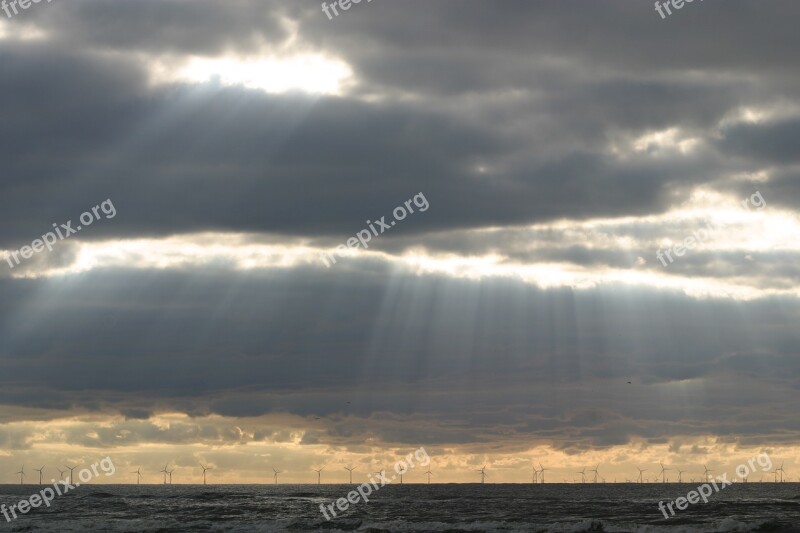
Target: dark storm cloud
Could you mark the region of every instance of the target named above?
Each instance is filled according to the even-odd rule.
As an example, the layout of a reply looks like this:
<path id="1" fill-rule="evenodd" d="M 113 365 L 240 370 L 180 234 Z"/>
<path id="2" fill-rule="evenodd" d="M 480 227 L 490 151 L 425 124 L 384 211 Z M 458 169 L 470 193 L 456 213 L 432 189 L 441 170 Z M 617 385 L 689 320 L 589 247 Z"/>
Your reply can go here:
<path id="1" fill-rule="evenodd" d="M 776 150 L 752 152 L 735 165 L 707 152 L 685 158 L 619 158 L 609 152 L 608 138 L 675 126 L 702 137 L 712 135 L 714 125 L 737 105 L 769 103 L 785 94 L 790 58 L 764 43 L 795 46 L 797 37 L 786 21 L 797 8 L 786 1 L 759 6 L 758 13 L 775 24 L 752 24 L 755 7 L 741 2 L 694 6 L 667 23 L 646 7 L 627 3 L 545 4 L 510 2 L 504 7 L 458 2 L 373 4 L 329 22 L 314 3 L 276 6 L 259 2 L 79 2 L 42 7 L 14 23 L 37 25 L 50 36 L 46 41 L 2 41 L 4 75 L 0 86 L 6 98 L 0 154 L 7 163 L 5 191 L 0 202 L 1 243 L 25 243 L 56 221 L 73 218 L 102 200 L 112 197 L 126 215 L 80 236 L 89 240 L 106 236 L 157 235 L 207 230 L 268 231 L 307 236 L 351 233 L 367 219 L 383 215 L 414 193 L 424 191 L 436 208 L 404 225 L 407 232 L 660 212 L 679 199 L 672 192 L 737 171 L 754 169 Z M 351 65 L 361 84 L 347 97 L 317 99 L 214 87 L 153 88 L 147 84 L 146 64 L 163 54 L 204 55 L 253 52 L 285 42 L 293 20 L 305 48 L 340 56 Z M 416 94 L 414 101 L 358 101 L 362 93 Z M 731 147 L 746 141 L 746 132 L 731 131 Z M 474 171 L 481 163 L 491 169 L 484 176 Z M 787 135 L 792 132 L 780 129 L 766 135 Z M 712 24 L 716 39 L 706 38 Z"/>
<path id="2" fill-rule="evenodd" d="M 664 209 L 669 184 L 697 174 L 702 166 L 667 164 L 643 160 L 625 166 L 606 155 L 580 152 L 549 161 L 526 161 L 503 176 L 480 177 L 466 171 L 467 162 L 479 156 L 502 159 L 523 148 L 518 140 L 491 137 L 476 125 L 437 112 L 421 112 L 402 104 L 380 106 L 330 99 L 314 103 L 299 97 L 270 97 L 249 91 L 207 89 L 162 91 L 155 100 L 122 97 L 134 76 L 127 70 L 106 76 L 87 63 L 70 57 L 39 56 L 39 64 L 53 65 L 63 76 L 33 93 L 25 90 L 26 62 L 13 54 L 9 60 L 17 106 L 23 110 L 38 107 L 41 99 L 52 102 L 57 92 L 72 99 L 68 113 L 15 113 L 11 118 L 22 133 L 4 146 L 13 152 L 8 169 L 20 182 L 0 199 L 5 241 L 23 242 L 41 234 L 52 222 L 71 219 L 110 197 L 121 215 L 109 224 L 99 224 L 80 237 L 95 238 L 112 235 L 165 234 L 214 229 L 281 232 L 307 234 L 352 232 L 363 226 L 363 220 L 390 214 L 393 208 L 421 190 L 436 208 L 425 214 L 425 229 L 525 222 L 567 216 L 578 218 Z M 66 135 L 70 118 L 91 124 Z M 98 106 L 96 92 L 113 95 L 113 102 Z M 416 218 L 403 223 L 408 232 L 423 222 Z M 48 158 L 24 157 L 29 152 L 50 154 Z M 84 92 L 86 80 L 92 80 L 93 92 Z"/>
<path id="3" fill-rule="evenodd" d="M 734 156 L 780 165 L 800 163 L 800 156 L 797 139 L 800 138 L 800 118 L 792 118 L 764 124 L 745 123 L 735 124 L 723 130 L 723 137 L 720 142 L 722 149 L 727 153 Z"/>
<path id="4" fill-rule="evenodd" d="M 558 243 L 564 233 L 543 228 L 538 234 L 543 250 L 523 249 L 524 234 L 466 235 L 464 229 L 659 213 L 684 201 L 697 184 L 753 193 L 754 183 L 729 180 L 736 173 L 770 171 L 768 202 L 795 209 L 797 197 L 796 118 L 786 117 L 758 124 L 730 122 L 741 108 L 779 105 L 797 98 L 798 5 L 795 1 L 695 3 L 663 22 L 648 2 L 372 2 L 329 22 L 315 2 L 137 0 L 124 2 L 71 1 L 38 6 L 2 26 L 40 28 L 45 39 L 0 38 L 0 159 L 0 246 L 18 247 L 110 197 L 119 215 L 80 234 L 81 240 L 212 231 L 259 231 L 252 241 L 302 237 L 330 244 L 423 191 L 432 206 L 375 245 L 396 252 L 414 246 L 460 254 L 496 251 L 515 261 L 565 261 L 576 265 L 625 267 L 642 254 L 655 271 L 654 249 L 625 251 L 599 243 Z M 385 442 L 470 444 L 478 449 L 522 449 L 539 439 L 571 452 L 630 441 L 666 442 L 669 435 L 740 435 L 752 442 L 780 441 L 797 432 L 797 322 L 800 309 L 794 299 L 773 298 L 750 302 L 706 300 L 615 285 L 596 290 L 538 289 L 514 282 L 461 280 L 407 274 L 376 261 L 342 262 L 334 272 L 308 266 L 256 274 L 219 266 L 180 270 L 106 270 L 36 280 L 0 278 L 0 404 L 64 413 L 121 413 L 130 433 L 74 431 L 64 438 L 86 446 L 205 440 L 230 444 L 276 436 L 277 429 L 186 425 L 167 431 L 142 420 L 159 411 L 246 417 L 287 414 L 321 421 L 304 442 L 348 445 L 373 436 Z M 254 55 L 287 50 L 325 53 L 343 59 L 353 70 L 356 82 L 343 96 L 275 95 L 218 84 L 152 86 L 148 69 L 157 60 L 229 54 Z M 668 274 L 771 278 L 776 285 L 791 286 L 798 276 L 790 253 L 735 254 L 698 251 L 670 268 Z M 649 132 L 670 129 L 699 142 L 689 154 L 653 143 L 636 152 L 630 145 Z M 658 223 L 643 222 L 608 230 L 646 240 L 659 238 Z M 71 242 L 41 262 L 63 266 L 77 256 Z M 0 444 L 14 449 L 30 445 L 22 433 L 3 430 Z"/>
<path id="5" fill-rule="evenodd" d="M 435 2 L 387 2 L 349 13 L 330 24 L 324 17 L 306 19 L 304 27 L 313 28 L 309 37 L 328 49 L 342 51 L 357 65 L 370 83 L 404 88 L 413 92 L 451 94 L 507 88 L 534 89 L 540 81 L 526 76 L 537 58 L 575 62 L 605 78 L 619 76 L 635 84 L 637 74 L 659 74 L 677 83 L 683 78 L 708 79 L 716 74 L 741 73 L 750 78 L 755 71 L 780 77 L 789 66 L 790 56 L 776 51 L 796 49 L 800 40 L 790 20 L 800 12 L 800 7 L 788 0 L 765 4 L 738 0 L 689 6 L 671 19 L 663 22 L 649 3 L 615 2 L 547 2 L 509 1 L 498 4 L 455 1 Z M 663 93 L 654 90 L 652 104 L 658 106 L 664 103 Z M 791 82 L 797 82 L 795 70 Z M 679 114 L 682 106 L 673 106 Z"/>
<path id="6" fill-rule="evenodd" d="M 659 420 L 678 434 L 699 435 L 736 422 L 740 434 L 755 435 L 766 408 L 787 427 L 796 429 L 794 402 L 798 307 L 795 301 L 775 299 L 746 303 L 719 300 L 697 301 L 687 297 L 632 290 L 544 291 L 508 282 L 472 282 L 432 278 L 365 279 L 357 274 L 316 273 L 316 281 L 305 272 L 259 275 L 109 272 L 73 280 L 0 283 L 4 305 L 0 317 L 1 403 L 31 407 L 132 414 L 136 418 L 162 410 L 241 417 L 283 413 L 322 418 L 320 441 L 346 444 L 348 431 L 369 432 L 385 441 L 410 443 L 423 437 L 442 442 L 469 441 L 467 428 L 473 428 L 476 441 L 490 441 L 497 431 L 534 435 L 566 447 L 607 446 L 628 438 L 663 435 L 646 420 Z M 383 413 L 411 420 L 453 421 L 452 427 L 417 434 L 411 421 L 398 427 L 369 424 L 366 430 L 362 421 Z M 580 415 L 588 403 L 607 414 L 588 423 Z M 694 405 L 710 394 L 720 395 L 712 405 Z M 197 438 L 195 433 L 168 438 Z M 144 433 L 135 439 L 158 438 Z M 746 396 L 737 387 L 746 383 Z"/>
<path id="7" fill-rule="evenodd" d="M 134 1 L 107 2 L 92 0 L 74 0 L 68 3 L 41 6 L 23 12 L 23 16 L 13 20 L 14 24 L 31 25 L 47 28 L 51 34 L 71 48 L 80 48 L 88 51 L 113 49 L 127 51 L 133 50 L 146 53 L 166 53 L 213 54 L 230 50 L 249 51 L 264 43 L 278 44 L 290 36 L 289 30 L 281 20 L 286 16 L 301 11 L 295 3 L 272 0 L 233 0 L 218 2 L 210 0 L 182 1 L 140 0 Z"/>
<path id="8" fill-rule="evenodd" d="M 770 184 L 775 196 L 775 203 L 785 208 L 796 212 L 798 204 L 800 204 L 800 166 L 794 166 L 775 173 L 774 179 Z"/>

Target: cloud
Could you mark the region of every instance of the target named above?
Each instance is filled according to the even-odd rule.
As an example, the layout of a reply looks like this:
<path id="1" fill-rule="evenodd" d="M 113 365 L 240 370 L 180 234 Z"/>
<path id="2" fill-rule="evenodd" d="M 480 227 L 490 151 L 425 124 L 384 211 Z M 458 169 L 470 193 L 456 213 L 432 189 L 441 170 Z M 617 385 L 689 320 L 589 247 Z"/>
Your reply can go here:
<path id="1" fill-rule="evenodd" d="M 721 456 L 739 443 L 767 447 L 796 439 L 797 254 L 797 123 L 796 2 L 705 2 L 664 21 L 647 5 L 505 2 L 502 8 L 477 1 L 375 2 L 331 21 L 313 4 L 248 0 L 103 2 L 80 0 L 40 6 L 0 25 L 3 108 L 0 147 L 4 168 L 0 196 L 0 251 L 11 252 L 110 198 L 119 213 L 11 270 L 0 260 L 0 402 L 8 408 L 0 424 L 0 444 L 31 454 L 46 446 L 129 450 L 161 462 L 146 446 L 180 448 L 179 464 L 194 464 L 201 444 L 231 448 L 218 464 L 236 468 L 257 454 L 300 464 L 324 450 L 376 453 L 365 448 L 405 449 L 422 443 L 459 452 L 453 465 L 479 464 L 487 451 L 512 455 L 544 446 L 555 460 L 601 453 L 658 460 L 655 452 Z M 431 206 L 328 270 L 318 257 L 421 191 Z M 655 256 L 713 221 L 727 228 L 665 268 Z M 764 211 L 744 212 L 739 203 L 758 190 L 768 202 Z"/>

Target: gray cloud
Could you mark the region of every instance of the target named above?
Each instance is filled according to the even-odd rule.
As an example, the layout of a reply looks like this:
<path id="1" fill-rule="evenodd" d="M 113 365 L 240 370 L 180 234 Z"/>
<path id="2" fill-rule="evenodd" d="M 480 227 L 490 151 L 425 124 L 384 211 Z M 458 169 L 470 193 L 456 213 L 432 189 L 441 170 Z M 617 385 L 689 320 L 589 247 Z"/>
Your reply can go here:
<path id="1" fill-rule="evenodd" d="M 83 281 L 70 281 L 53 293 L 48 281 L 32 282 L 22 291 L 16 282 L 0 282 L 3 300 L 11 303 L 0 316 L 2 403 L 49 409 L 74 409 L 123 414 L 135 420 L 164 409 L 199 415 L 215 413 L 234 418 L 286 413 L 322 420 L 321 442 L 346 443 L 348 435 L 358 435 L 361 422 L 388 412 L 409 420 L 397 429 L 370 424 L 370 431 L 387 441 L 408 443 L 424 437 L 447 443 L 465 441 L 467 428 L 477 429 L 477 440 L 489 439 L 501 426 L 568 446 L 608 446 L 634 436 L 649 438 L 661 435 L 656 419 L 678 434 L 695 435 L 736 424 L 738 433 L 752 436 L 759 430 L 765 407 L 786 428 L 794 428 L 794 390 L 797 302 L 779 299 L 740 303 L 638 292 L 633 306 L 624 290 L 544 291 L 507 282 L 472 283 L 441 278 L 364 281 L 360 276 L 324 274 L 314 283 L 301 273 L 228 277 L 221 275 L 122 272 L 97 273 Z M 450 429 L 414 429 L 417 419 L 455 422 Z M 590 422 L 580 417 L 587 402 L 607 414 Z M 712 394 L 721 396 L 705 406 L 693 403 Z"/>
<path id="2" fill-rule="evenodd" d="M 49 267 L 74 264 L 82 242 L 214 232 L 222 240 L 235 231 L 249 233 L 244 242 L 334 245 L 422 190 L 432 206 L 374 244 L 374 249 L 397 255 L 413 248 L 465 257 L 496 252 L 506 264 L 563 263 L 589 269 L 623 269 L 681 279 L 701 277 L 764 288 L 792 289 L 798 284 L 795 251 L 698 250 L 665 270 L 653 259 L 659 240 L 693 232 L 692 221 L 665 225 L 648 218 L 683 204 L 699 186 L 741 196 L 759 188 L 772 206 L 797 214 L 796 93 L 797 3 L 699 2 L 663 22 L 647 3 L 505 1 L 502 6 L 476 1 L 374 2 L 329 22 L 316 3 L 231 0 L 104 2 L 78 0 L 33 8 L 0 28 L 1 158 L 0 247 L 17 248 L 111 197 L 119 213 L 42 256 L 0 278 L 0 404 L 16 409 L 7 421 L 80 413 L 122 415 L 121 425 L 88 435 L 83 427 L 63 436 L 64 441 L 93 446 L 289 439 L 288 429 L 253 423 L 243 429 L 233 419 L 293 416 L 312 425 L 303 443 L 356 446 L 370 436 L 387 443 L 461 444 L 467 448 L 515 450 L 542 441 L 570 453 L 634 441 L 665 444 L 671 436 L 715 435 L 752 442 L 787 442 L 796 435 L 797 299 L 773 297 L 748 301 L 691 298 L 669 291 L 611 283 L 593 289 L 539 288 L 513 280 L 467 280 L 408 271 L 375 258 L 345 261 L 329 271 L 313 265 L 246 271 L 225 263 L 181 268 L 90 268 L 84 273 L 26 279 Z M 229 55 L 260 57 L 272 54 L 323 53 L 348 63 L 355 77 L 341 95 L 279 94 L 209 83 L 151 84 L 149 68 L 156 60 Z M 167 430 L 150 423 L 151 414 L 179 411 L 197 417 L 222 414 L 226 423 L 205 425 L 194 420 Z M 1 428 L 0 445 L 20 449 L 31 444 L 24 430 Z M 759 123 L 740 120 L 744 109 L 788 110 Z M 44 35 L 24 40 L 1 33 L 9 24 Z M 575 222 L 607 218 L 603 228 L 580 230 Z M 674 141 L 645 140 L 667 130 Z"/>
<path id="3" fill-rule="evenodd" d="M 399 21 L 418 18 L 413 6 L 374 5 L 332 23 L 309 8 L 279 8 L 239 1 L 236 9 L 211 2 L 126 3 L 117 7 L 77 1 L 74 6 L 49 6 L 23 22 L 39 24 L 53 39 L 39 43 L 2 42 L 6 73 L 1 83 L 3 92 L 13 95 L 15 105 L 2 126 L 9 133 L 0 147 L 11 182 L 0 205 L 1 242 L 23 243 L 53 222 L 73 218 L 104 198 L 114 198 L 126 215 L 80 236 L 89 240 L 110 235 L 158 235 L 205 230 L 268 231 L 307 236 L 349 232 L 422 189 L 437 206 L 424 221 L 409 220 L 404 231 L 413 232 L 598 216 L 638 215 L 661 211 L 676 200 L 674 190 L 716 179 L 729 173 L 782 162 L 771 136 L 791 136 L 783 127 L 762 136 L 771 151 L 763 152 L 741 126 L 728 130 L 721 151 L 736 150 L 741 160 L 736 165 L 710 152 L 683 158 L 621 158 L 609 152 L 608 137 L 676 126 L 711 141 L 717 121 L 743 103 L 759 105 L 783 98 L 784 79 L 777 72 L 781 60 L 769 49 L 769 62 L 756 61 L 759 31 L 781 35 L 773 28 L 748 27 L 749 40 L 725 51 L 731 57 L 751 59 L 739 68 L 723 60 L 723 50 L 714 43 L 692 47 L 712 18 L 705 6 L 688 16 L 677 48 L 667 25 L 636 7 L 599 3 L 579 11 L 521 4 L 490 15 L 486 7 L 443 2 L 418 8 L 448 29 L 413 38 Z M 142 62 L 166 53 L 218 54 L 226 50 L 254 50 L 257 42 L 280 43 L 287 37 L 281 17 L 294 18 L 309 49 L 335 51 L 353 66 L 362 85 L 344 99 L 271 96 L 251 91 L 205 87 L 150 88 Z M 419 92 L 416 103 L 359 101 L 359 91 L 382 90 Z M 746 17 L 752 8 L 734 1 L 714 16 Z M 707 77 L 670 75 L 714 66 L 722 70 Z M 597 23 L 592 15 L 615 13 L 615 30 Z M 795 6 L 778 2 L 766 8 L 777 18 Z M 752 68 L 776 68 L 775 77 L 752 78 Z M 583 44 L 556 28 L 582 28 Z M 94 53 L 100 46 L 123 54 L 110 56 Z M 669 38 L 671 54 L 664 54 L 658 40 Z M 491 169 L 484 177 L 473 170 L 482 163 Z M 633 47 L 628 44 L 646 30 L 649 36 Z M 109 18 L 127 20 L 122 32 Z M 512 98 L 497 98 L 511 90 L 522 92 Z"/>

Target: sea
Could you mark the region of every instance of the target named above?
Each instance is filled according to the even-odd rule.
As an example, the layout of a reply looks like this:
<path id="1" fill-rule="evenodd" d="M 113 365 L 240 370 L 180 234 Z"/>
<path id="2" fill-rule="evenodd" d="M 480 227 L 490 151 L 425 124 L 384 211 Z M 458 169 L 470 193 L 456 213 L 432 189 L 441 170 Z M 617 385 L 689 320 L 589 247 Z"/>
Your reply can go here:
<path id="1" fill-rule="evenodd" d="M 0 531 L 27 532 L 43 531 L 176 532 L 382 532 L 578 532 L 586 531 L 635 532 L 679 531 L 684 532 L 731 532 L 735 531 L 800 532 L 800 483 L 764 483 L 730 485 L 711 497 L 708 503 L 697 503 L 667 519 L 658 508 L 659 501 L 672 501 L 697 488 L 697 484 L 631 484 L 627 483 L 569 484 L 390 484 L 369 496 L 370 502 L 358 502 L 332 520 L 326 520 L 319 508 L 346 496 L 355 485 L 84 485 L 54 499 L 49 508 L 41 506 L 9 522 L 0 515 Z M 0 485 L 0 502 L 7 506 L 28 498 L 42 488 L 33 485 Z"/>

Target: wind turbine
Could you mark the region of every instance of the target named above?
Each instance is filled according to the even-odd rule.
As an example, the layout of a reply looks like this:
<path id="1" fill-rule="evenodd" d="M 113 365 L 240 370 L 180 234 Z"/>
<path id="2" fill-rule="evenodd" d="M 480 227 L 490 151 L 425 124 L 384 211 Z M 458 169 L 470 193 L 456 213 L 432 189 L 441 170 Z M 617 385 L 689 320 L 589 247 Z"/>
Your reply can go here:
<path id="1" fill-rule="evenodd" d="M 713 473 L 713 471 L 709 470 L 705 464 L 704 465 L 704 477 L 707 482 L 709 478 L 709 475 Z"/>
<path id="2" fill-rule="evenodd" d="M 659 462 L 660 467 L 661 465 L 661 470 L 660 474 L 662 477 L 662 483 L 665 483 L 666 481 L 665 472 L 672 469 L 665 468 L 662 463 Z"/>
<path id="3" fill-rule="evenodd" d="M 140 483 L 141 474 L 140 471 L 140 467 L 136 469 L 138 470 L 130 473 L 138 474 L 137 475 L 137 485 L 141 484 Z"/>
<path id="4" fill-rule="evenodd" d="M 69 467 L 65 466 L 63 467 L 69 469 L 70 472 L 69 481 L 70 479 L 69 484 L 72 484 L 73 480 L 73 471 L 78 467 Z"/>
<path id="5" fill-rule="evenodd" d="M 42 478 L 43 470 L 45 466 L 44 465 L 39 469 L 34 469 L 34 471 L 38 471 L 39 473 L 39 485 L 43 484 L 42 483 Z"/>
<path id="6" fill-rule="evenodd" d="M 425 473 L 428 477 L 428 484 L 430 484 L 430 478 L 432 474 L 431 469 L 430 471 L 430 467 Z"/>
<path id="7" fill-rule="evenodd" d="M 169 484 L 172 485 L 172 473 L 174 472 L 175 468 L 172 468 L 174 469 L 168 471 L 167 473 L 169 476 Z"/>
<path id="8" fill-rule="evenodd" d="M 577 473 L 581 474 L 582 478 L 582 483 L 585 483 L 585 466 L 581 471 L 577 472 Z"/>
<path id="9" fill-rule="evenodd" d="M 274 484 L 277 485 L 278 483 L 278 474 L 282 473 L 283 472 L 276 470 L 273 466 L 274 476 Z"/>
<path id="10" fill-rule="evenodd" d="M 326 466 L 324 466 L 319 469 L 313 469 L 318 475 L 318 485 L 322 484 L 321 483 L 321 471 L 323 471 L 325 467 Z"/>
<path id="11" fill-rule="evenodd" d="M 780 468 L 776 469 L 781 472 L 780 477 L 780 482 L 783 482 L 783 478 L 784 470 L 783 465 L 784 467 L 784 462 L 782 462 Z"/>
<path id="12" fill-rule="evenodd" d="M 165 468 L 158 472 L 163 472 L 164 474 L 164 483 L 166 486 L 167 482 L 167 474 L 169 473 L 168 468 L 168 463 L 163 467 Z"/>
<path id="13" fill-rule="evenodd" d="M 533 484 L 537 483 L 538 472 L 536 469 L 535 465 L 532 465 L 532 482 Z"/>
<path id="14" fill-rule="evenodd" d="M 640 469 L 638 466 L 636 467 L 639 472 L 639 483 L 643 483 L 643 473 L 648 470 L 646 469 Z"/>
<path id="15" fill-rule="evenodd" d="M 20 471 L 15 474 L 20 474 L 21 478 L 20 477 L 20 482 L 21 486 L 23 484 L 24 476 L 24 465 L 22 465 L 21 471 Z"/>
<path id="16" fill-rule="evenodd" d="M 679 475 L 678 483 L 682 483 L 682 473 L 686 472 L 679 469 L 678 470 L 678 477 Z"/>
<path id="17" fill-rule="evenodd" d="M 344 469 L 349 471 L 349 483 L 352 484 L 352 473 L 355 469 L 355 467 L 349 466 L 345 466 Z"/>
<path id="18" fill-rule="evenodd" d="M 483 484 L 485 480 L 486 475 L 485 471 L 486 465 L 484 465 L 480 470 L 476 470 L 481 474 L 481 484 Z"/>
<path id="19" fill-rule="evenodd" d="M 541 474 L 540 481 L 540 483 L 545 483 L 544 472 L 545 472 L 545 468 L 539 462 L 540 469 L 539 473 Z"/>
<path id="20" fill-rule="evenodd" d="M 206 485 L 206 471 L 214 469 L 210 467 L 206 467 L 200 463 L 200 465 L 203 471 L 202 473 L 203 477 L 203 484 Z"/>
<path id="21" fill-rule="evenodd" d="M 61 481 L 62 480 L 64 479 L 64 474 L 68 471 L 66 470 L 61 471 L 63 470 L 58 469 Z"/>
<path id="22" fill-rule="evenodd" d="M 598 475 L 599 463 L 595 469 L 591 469 L 588 471 L 593 472 L 594 472 L 594 481 L 592 482 L 597 483 L 598 481 Z"/>
<path id="23" fill-rule="evenodd" d="M 395 465 L 395 471 L 399 474 L 400 478 L 400 484 L 403 484 L 403 478 L 404 474 L 408 472 L 409 468 L 408 465 L 407 465 L 399 471 L 397 471 L 397 466 L 399 465 Z"/>

